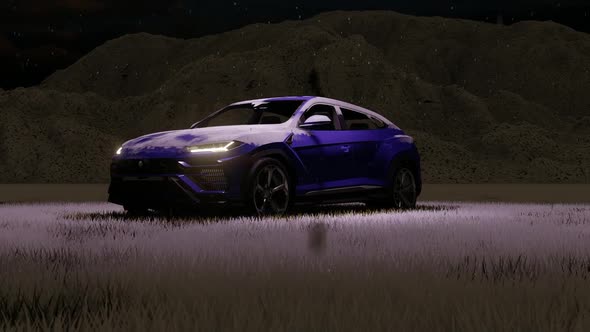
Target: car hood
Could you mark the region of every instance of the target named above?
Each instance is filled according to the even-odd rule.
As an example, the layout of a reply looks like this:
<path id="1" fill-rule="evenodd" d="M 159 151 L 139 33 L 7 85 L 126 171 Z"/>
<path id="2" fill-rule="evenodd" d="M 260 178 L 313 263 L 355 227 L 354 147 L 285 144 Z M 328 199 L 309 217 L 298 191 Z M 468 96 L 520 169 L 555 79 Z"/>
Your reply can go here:
<path id="1" fill-rule="evenodd" d="M 234 140 L 249 144 L 256 146 L 284 140 L 287 136 L 288 131 L 284 125 L 243 125 L 241 126 L 230 126 L 201 128 L 178 130 L 154 133 L 142 136 L 131 140 L 125 143 L 123 147 L 127 154 L 132 155 L 150 151 L 177 153 L 184 150 L 188 146 L 192 146 L 202 144 L 225 142 Z"/>

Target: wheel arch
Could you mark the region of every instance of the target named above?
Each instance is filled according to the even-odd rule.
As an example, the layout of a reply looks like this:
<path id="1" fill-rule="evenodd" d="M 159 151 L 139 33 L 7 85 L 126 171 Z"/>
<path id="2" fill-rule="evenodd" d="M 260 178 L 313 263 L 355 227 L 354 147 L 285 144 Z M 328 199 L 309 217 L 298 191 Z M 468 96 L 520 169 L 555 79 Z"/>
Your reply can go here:
<path id="1" fill-rule="evenodd" d="M 289 155 L 285 150 L 278 146 L 270 147 L 255 152 L 251 156 L 250 169 L 256 161 L 262 158 L 272 158 L 277 160 L 283 164 L 287 170 L 292 185 L 290 189 L 292 192 L 294 198 L 295 189 L 297 184 L 297 166 L 295 158 Z M 244 180 L 245 181 L 249 180 L 247 178 L 250 172 L 246 172 L 247 176 Z"/>
<path id="2" fill-rule="evenodd" d="M 284 152 L 273 150 L 266 150 L 252 155 L 246 172 L 242 180 L 241 192 L 246 208 L 255 210 L 258 208 L 251 205 L 253 197 L 252 186 L 256 178 L 256 172 L 263 165 L 270 162 L 284 169 L 287 175 L 290 186 L 289 187 L 289 199 L 287 203 L 287 210 L 293 205 L 295 198 L 295 187 L 294 183 L 295 179 L 293 169 L 288 157 Z"/>
<path id="3" fill-rule="evenodd" d="M 406 150 L 400 152 L 393 156 L 392 160 L 391 160 L 387 174 L 388 174 L 388 179 L 393 179 L 393 175 L 395 171 L 401 167 L 407 167 L 411 171 L 414 176 L 416 185 L 416 193 L 418 197 L 422 190 L 422 184 L 421 169 L 420 158 L 417 150 L 414 146 L 410 149 Z"/>

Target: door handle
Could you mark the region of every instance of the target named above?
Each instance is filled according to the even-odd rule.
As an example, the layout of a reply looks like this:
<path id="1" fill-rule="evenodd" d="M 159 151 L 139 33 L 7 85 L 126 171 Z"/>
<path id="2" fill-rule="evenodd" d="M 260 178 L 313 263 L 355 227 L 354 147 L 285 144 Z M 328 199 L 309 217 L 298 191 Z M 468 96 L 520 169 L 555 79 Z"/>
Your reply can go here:
<path id="1" fill-rule="evenodd" d="M 350 146 L 348 145 L 344 145 L 339 148 L 344 152 L 347 153 L 351 152 L 350 151 Z"/>

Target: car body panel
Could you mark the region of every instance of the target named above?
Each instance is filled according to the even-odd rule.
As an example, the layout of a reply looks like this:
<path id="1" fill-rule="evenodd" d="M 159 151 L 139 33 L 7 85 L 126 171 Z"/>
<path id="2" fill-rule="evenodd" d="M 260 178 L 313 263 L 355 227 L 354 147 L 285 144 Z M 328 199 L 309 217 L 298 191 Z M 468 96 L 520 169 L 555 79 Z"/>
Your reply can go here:
<path id="1" fill-rule="evenodd" d="M 352 165 L 354 162 L 350 144 L 342 141 L 338 134 L 338 131 L 313 131 L 295 130 L 291 147 L 298 156 L 300 160 L 318 185 L 322 185 L 333 181 L 342 180 L 354 175 L 354 169 L 351 167 L 340 167 L 343 165 Z"/>
<path id="2" fill-rule="evenodd" d="M 152 158 L 179 157 L 187 155 L 186 148 L 194 145 L 224 142 L 235 140 L 255 147 L 260 146 L 278 141 L 283 141 L 288 134 L 286 125 L 271 125 L 241 126 L 232 126 L 189 129 L 161 132 L 145 135 L 129 141 L 123 145 L 123 151 L 126 157 Z M 259 134 L 264 131 L 264 135 Z"/>

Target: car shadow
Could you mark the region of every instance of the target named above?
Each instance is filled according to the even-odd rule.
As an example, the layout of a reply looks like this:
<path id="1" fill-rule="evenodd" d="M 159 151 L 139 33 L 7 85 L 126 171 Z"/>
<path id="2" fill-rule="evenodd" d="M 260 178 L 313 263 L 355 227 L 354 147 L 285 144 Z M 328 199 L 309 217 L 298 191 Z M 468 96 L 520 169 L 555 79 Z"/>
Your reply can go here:
<path id="1" fill-rule="evenodd" d="M 87 220 L 91 221 L 112 220 L 135 222 L 166 222 L 174 224 L 199 223 L 207 224 L 210 223 L 229 222 L 232 220 L 242 218 L 262 218 L 245 213 L 241 210 L 224 208 L 226 209 L 215 209 L 204 211 L 180 212 L 170 213 L 148 212 L 144 214 L 130 214 L 124 211 L 102 212 L 83 212 L 64 214 L 63 218 L 71 220 Z M 460 208 L 455 205 L 418 205 L 415 209 L 407 210 L 383 209 L 368 207 L 361 203 L 356 204 L 343 204 L 299 206 L 293 207 L 287 215 L 279 217 L 288 220 L 294 217 L 299 217 L 324 215 L 335 216 L 353 213 L 359 214 L 386 213 L 403 213 L 419 211 L 432 212 L 438 212 L 454 210 Z"/>

